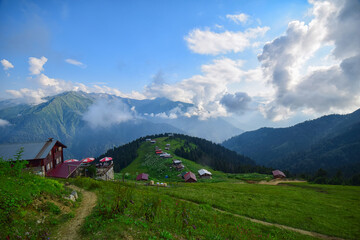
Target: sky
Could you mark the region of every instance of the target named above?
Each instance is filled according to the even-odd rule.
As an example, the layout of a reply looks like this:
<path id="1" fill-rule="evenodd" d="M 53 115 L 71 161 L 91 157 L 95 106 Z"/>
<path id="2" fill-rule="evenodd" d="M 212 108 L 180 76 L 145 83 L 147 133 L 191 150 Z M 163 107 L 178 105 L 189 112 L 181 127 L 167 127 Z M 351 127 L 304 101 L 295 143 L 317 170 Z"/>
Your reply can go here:
<path id="1" fill-rule="evenodd" d="M 81 1 L 39 0 L 35 1 L 21 0 L 0 0 L 0 99 L 13 99 L 32 104 L 38 104 L 44 101 L 44 97 L 67 91 L 78 91 L 102 93 L 137 99 L 149 99 L 165 97 L 171 100 L 193 103 L 195 107 L 182 114 L 187 117 L 197 116 L 201 119 L 223 117 L 239 128 L 249 130 L 265 126 L 288 126 L 306 120 L 333 113 L 345 114 L 360 108 L 360 0 L 310 1 L 222 1 L 218 0 L 180 1 L 169 0 L 119 1 L 103 1 L 93 0 Z"/>

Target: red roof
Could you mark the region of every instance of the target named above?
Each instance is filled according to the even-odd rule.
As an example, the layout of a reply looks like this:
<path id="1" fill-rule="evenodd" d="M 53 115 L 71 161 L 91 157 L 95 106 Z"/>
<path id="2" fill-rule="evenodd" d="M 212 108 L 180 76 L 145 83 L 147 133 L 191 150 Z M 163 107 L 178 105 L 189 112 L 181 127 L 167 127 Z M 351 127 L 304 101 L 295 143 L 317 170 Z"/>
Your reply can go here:
<path id="1" fill-rule="evenodd" d="M 275 171 L 272 171 L 273 176 L 276 178 L 285 178 L 286 176 L 282 171 L 278 170 L 273 170 Z"/>
<path id="2" fill-rule="evenodd" d="M 46 175 L 50 177 L 61 178 L 68 178 L 81 164 L 80 160 L 79 162 L 76 162 L 62 163 L 56 166 L 57 167 L 50 170 L 51 171 L 48 171 Z"/>
<path id="3" fill-rule="evenodd" d="M 139 174 L 136 178 L 137 181 L 144 180 L 146 180 L 147 182 L 148 178 L 149 175 L 145 173 L 140 173 L 142 174 Z"/>
<path id="4" fill-rule="evenodd" d="M 193 174 L 195 173 L 189 172 L 184 175 L 185 182 L 197 182 L 196 176 Z"/>

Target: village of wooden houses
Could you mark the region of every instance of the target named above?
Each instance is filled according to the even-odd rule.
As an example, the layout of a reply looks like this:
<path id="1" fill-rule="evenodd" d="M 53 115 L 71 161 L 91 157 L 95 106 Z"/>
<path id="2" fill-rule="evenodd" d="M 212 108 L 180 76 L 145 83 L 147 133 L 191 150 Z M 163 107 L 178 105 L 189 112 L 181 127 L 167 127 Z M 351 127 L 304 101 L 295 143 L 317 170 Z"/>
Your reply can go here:
<path id="1" fill-rule="evenodd" d="M 47 141 L 41 142 L 10 144 L 0 144 L 0 154 L 2 158 L 11 161 L 16 154 L 21 150 L 21 160 L 28 161 L 27 168 L 36 174 L 42 176 L 56 178 L 72 178 L 80 176 L 87 177 L 92 177 L 99 180 L 114 180 L 114 166 L 112 157 L 106 157 L 99 159 L 95 165 L 94 163 L 96 159 L 93 157 L 86 157 L 81 160 L 73 159 L 64 160 L 64 152 L 67 146 L 59 141 L 49 137 Z M 191 183 L 197 182 L 197 176 L 201 179 L 212 179 L 212 173 L 204 168 L 198 169 L 197 173 L 186 171 L 186 167 L 182 161 L 174 158 L 171 154 L 166 152 L 166 151 L 170 150 L 170 144 L 165 144 L 164 151 L 155 143 L 157 143 L 155 139 L 146 139 L 145 141 L 152 144 L 154 147 L 154 154 L 160 158 L 172 160 L 171 168 L 175 171 L 179 172 L 178 177 L 184 181 L 184 182 Z M 136 181 L 148 181 L 147 185 L 153 185 L 168 186 L 167 183 L 159 182 L 155 182 L 151 180 L 149 174 L 144 172 L 145 173 L 139 173 L 136 177 Z M 273 177 L 276 179 L 281 179 L 286 178 L 285 174 L 279 170 L 273 170 Z M 94 166 L 96 170 L 95 174 L 88 171 L 89 166 Z M 165 176 L 164 180 L 166 180 L 167 176 Z"/>

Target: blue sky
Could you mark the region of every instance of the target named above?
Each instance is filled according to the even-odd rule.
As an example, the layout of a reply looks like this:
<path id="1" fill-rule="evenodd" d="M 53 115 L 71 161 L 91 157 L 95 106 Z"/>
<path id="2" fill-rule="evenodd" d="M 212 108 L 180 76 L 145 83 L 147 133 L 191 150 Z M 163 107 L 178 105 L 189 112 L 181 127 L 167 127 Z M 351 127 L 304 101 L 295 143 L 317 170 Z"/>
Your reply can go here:
<path id="1" fill-rule="evenodd" d="M 310 96 L 307 92 L 315 75 L 320 71 L 324 73 L 337 67 L 341 79 L 343 70 L 339 67 L 344 60 L 358 55 L 357 37 L 353 38 L 354 51 L 344 50 L 345 54 L 333 54 L 344 45 L 336 30 L 329 30 L 329 24 L 339 23 L 337 28 L 344 29 L 340 20 L 343 9 L 357 9 L 358 1 L 349 1 L 354 4 L 349 6 L 343 2 L 270 1 L 83 1 L 24 1 L 2 0 L 0 4 L 0 57 L 3 68 L 0 72 L 0 98 L 19 98 L 34 104 L 40 102 L 45 95 L 58 93 L 69 90 L 82 90 L 90 92 L 102 92 L 135 98 L 167 97 L 171 99 L 194 103 L 198 107 L 187 114 L 202 117 L 228 117 L 236 125 L 255 120 L 256 124 L 250 124 L 249 129 L 263 124 L 286 125 L 332 112 L 349 112 L 359 107 L 359 97 L 357 93 L 353 99 L 343 99 L 347 89 L 334 82 L 324 82 L 323 86 L 329 86 Z M 291 76 L 284 79 L 275 74 L 281 71 Z M 348 34 L 360 32 L 355 29 L 340 30 Z M 290 55 L 291 59 L 286 64 L 279 61 Z M 38 71 L 32 72 L 28 69 L 32 64 Z M 327 94 L 335 94 L 339 99 L 329 98 Z M 356 11 L 350 20 L 357 21 Z M 309 102 L 302 103 L 304 98 L 308 98 Z M 319 101 L 319 106 L 313 103 Z"/>

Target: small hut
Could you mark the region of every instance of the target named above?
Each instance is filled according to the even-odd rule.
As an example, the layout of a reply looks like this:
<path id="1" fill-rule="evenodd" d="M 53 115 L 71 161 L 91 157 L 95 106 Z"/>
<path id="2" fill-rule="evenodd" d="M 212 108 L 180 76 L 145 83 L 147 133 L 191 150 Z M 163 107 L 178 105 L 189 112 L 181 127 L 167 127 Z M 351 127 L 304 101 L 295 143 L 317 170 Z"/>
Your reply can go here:
<path id="1" fill-rule="evenodd" d="M 184 175 L 185 182 L 197 182 L 197 180 L 195 174 L 191 172 L 189 172 Z"/>
<path id="2" fill-rule="evenodd" d="M 205 169 L 202 169 L 198 170 L 198 171 L 200 178 L 209 179 L 213 178 L 212 177 L 212 176 L 211 172 L 210 172 Z"/>
<path id="3" fill-rule="evenodd" d="M 136 177 L 137 182 L 138 181 L 147 181 L 149 176 L 149 175 L 145 173 L 142 173 L 140 174 Z"/>
<path id="4" fill-rule="evenodd" d="M 276 179 L 281 178 L 279 179 L 286 178 L 286 176 L 282 171 L 278 170 L 274 170 L 273 172 L 272 170 L 273 177 Z"/>
<path id="5" fill-rule="evenodd" d="M 183 170 L 184 169 L 184 165 L 183 164 L 182 164 L 175 165 L 175 168 L 179 171 Z"/>

